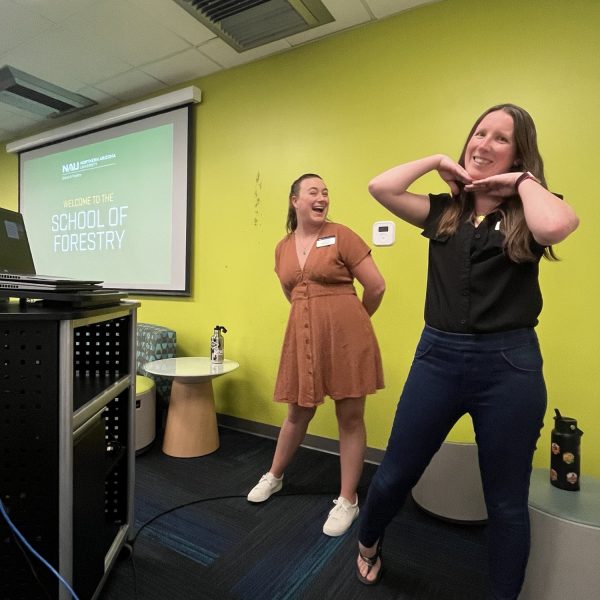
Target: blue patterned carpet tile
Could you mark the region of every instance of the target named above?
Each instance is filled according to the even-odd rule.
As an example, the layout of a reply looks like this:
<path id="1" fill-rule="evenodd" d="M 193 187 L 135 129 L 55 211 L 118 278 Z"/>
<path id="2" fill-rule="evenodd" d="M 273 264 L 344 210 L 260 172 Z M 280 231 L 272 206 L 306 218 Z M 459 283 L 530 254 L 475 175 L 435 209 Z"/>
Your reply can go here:
<path id="1" fill-rule="evenodd" d="M 282 554 L 280 547 L 278 552 L 269 552 L 263 560 L 257 561 L 252 569 L 243 576 L 239 578 L 237 583 L 231 590 L 234 597 L 245 598 L 253 597 L 257 599 L 290 600 L 294 598 L 302 598 L 305 592 L 320 574 L 322 570 L 335 568 L 330 562 L 335 555 L 342 542 L 342 538 L 329 538 L 320 533 L 320 537 L 316 539 L 307 547 L 288 547 Z M 280 566 L 275 577 L 273 567 L 274 561 L 278 561 Z M 270 573 L 269 579 L 264 576 L 265 570 Z"/>
<path id="2" fill-rule="evenodd" d="M 204 566 L 210 565 L 220 556 L 241 542 L 249 534 L 249 528 L 253 527 L 252 519 L 241 519 L 237 511 L 231 509 L 231 504 L 246 502 L 245 498 L 227 501 L 228 507 L 221 502 L 219 508 L 209 507 L 207 503 L 199 506 L 189 506 L 165 515 L 149 524 L 139 533 L 139 537 L 148 537 L 160 542 L 160 544 Z M 136 520 L 136 528 L 142 524 Z"/>
<path id="3" fill-rule="evenodd" d="M 163 528 L 159 529 L 154 529 L 151 525 L 144 533 L 148 539 L 161 544 L 162 546 L 170 548 L 176 552 L 203 566 L 209 565 L 218 558 L 218 554 L 197 543 L 195 539 L 191 539 L 187 534 L 181 535 L 174 531 L 168 531 Z"/>

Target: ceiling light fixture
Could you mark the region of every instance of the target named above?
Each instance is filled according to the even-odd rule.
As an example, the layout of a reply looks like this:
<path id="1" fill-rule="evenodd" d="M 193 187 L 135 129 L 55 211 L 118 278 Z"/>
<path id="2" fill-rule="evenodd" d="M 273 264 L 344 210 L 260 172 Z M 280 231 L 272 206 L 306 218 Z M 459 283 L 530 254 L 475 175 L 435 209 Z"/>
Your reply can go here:
<path id="1" fill-rule="evenodd" d="M 6 65 L 0 68 L 0 101 L 30 113 L 45 117 L 55 117 L 94 105 L 96 102 L 88 98 L 72 92 L 19 70 L 11 66 Z"/>

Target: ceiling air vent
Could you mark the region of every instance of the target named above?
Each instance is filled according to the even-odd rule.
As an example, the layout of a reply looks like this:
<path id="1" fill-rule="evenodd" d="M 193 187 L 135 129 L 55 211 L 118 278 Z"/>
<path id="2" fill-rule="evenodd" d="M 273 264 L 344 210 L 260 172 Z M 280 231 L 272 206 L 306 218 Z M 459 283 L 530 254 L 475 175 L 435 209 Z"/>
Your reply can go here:
<path id="1" fill-rule="evenodd" d="M 96 104 L 93 100 L 74 93 L 9 66 L 6 65 L 0 68 L 0 102 L 7 104 L 42 117 L 55 117 Z"/>
<path id="2" fill-rule="evenodd" d="M 240 52 L 261 46 L 267 43 L 334 21 L 333 17 L 320 0 L 173 0 L 232 47 Z"/>

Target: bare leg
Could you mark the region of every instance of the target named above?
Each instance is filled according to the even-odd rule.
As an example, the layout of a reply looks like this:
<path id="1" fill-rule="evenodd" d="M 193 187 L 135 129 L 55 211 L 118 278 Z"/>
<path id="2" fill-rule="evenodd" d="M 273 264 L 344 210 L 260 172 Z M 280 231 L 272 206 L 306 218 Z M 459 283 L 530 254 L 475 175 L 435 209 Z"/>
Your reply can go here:
<path id="1" fill-rule="evenodd" d="M 315 413 L 315 408 L 302 407 L 295 404 L 288 404 L 288 414 L 281 427 L 270 471 L 276 478 L 280 478 L 291 461 L 295 453 L 305 436 L 310 421 Z"/>
<path id="2" fill-rule="evenodd" d="M 356 500 L 356 493 L 363 466 L 366 443 L 366 430 L 364 420 L 365 397 L 360 398 L 349 398 L 335 402 L 336 414 L 338 422 L 340 446 L 341 483 L 340 495 L 353 504 Z"/>

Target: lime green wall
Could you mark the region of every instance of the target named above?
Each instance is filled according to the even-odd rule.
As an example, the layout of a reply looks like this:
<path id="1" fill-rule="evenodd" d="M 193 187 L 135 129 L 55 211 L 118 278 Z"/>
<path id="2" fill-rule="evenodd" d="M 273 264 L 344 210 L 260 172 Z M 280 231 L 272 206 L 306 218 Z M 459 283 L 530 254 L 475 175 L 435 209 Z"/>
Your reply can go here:
<path id="1" fill-rule="evenodd" d="M 5 153 L 3 148 L 0 152 L 0 206 L 13 210 L 17 210 L 18 204 L 18 156 Z"/>
<path id="2" fill-rule="evenodd" d="M 600 420 L 598 413 L 599 370 L 598 317 L 594 299 L 600 291 L 596 236 L 600 230 L 600 204 L 594 194 L 599 124 L 597 100 L 600 96 L 600 3 L 595 0 L 505 0 L 496 4 L 467 0 L 447 0 L 260 61 L 194 81 L 203 91 L 203 102 L 195 110 L 196 122 L 194 212 L 193 296 L 188 299 L 142 299 L 139 320 L 165 324 L 177 330 L 179 355 L 207 354 L 212 326 L 226 324 L 226 356 L 240 361 L 241 369 L 215 382 L 218 412 L 279 426 L 286 409 L 270 401 L 288 307 L 273 271 L 273 248 L 284 233 L 288 185 L 300 173 L 313 170 L 324 177 L 331 191 L 331 218 L 349 225 L 369 241 L 373 221 L 391 217 L 367 195 L 366 184 L 373 175 L 396 163 L 439 151 L 457 157 L 472 121 L 489 105 L 510 100 L 527 108 L 536 121 L 550 187 L 572 203 L 583 222 L 578 232 L 556 248 L 563 262 L 542 264 L 541 275 L 545 304 L 538 330 L 543 349 L 549 396 L 548 413 L 535 464 L 548 465 L 552 408 L 578 419 L 585 434 L 582 440 L 583 472 L 600 476 Z M 384 448 L 394 411 L 422 325 L 427 245 L 417 230 L 398 221 L 396 245 L 372 250 L 387 283 L 388 291 L 374 321 L 384 359 L 386 389 L 367 400 L 368 445 Z M 16 191 L 16 162 L 0 154 L 0 203 L 11 206 Z M 331 401 L 318 410 L 309 433 L 330 437 L 338 435 Z M 418 184 L 419 191 L 444 191 L 442 183 L 433 174 Z M 463 420 L 451 434 L 457 440 L 473 438 L 467 422 Z"/>

